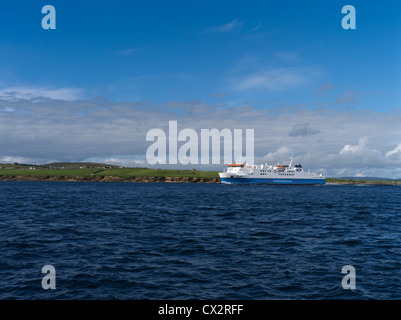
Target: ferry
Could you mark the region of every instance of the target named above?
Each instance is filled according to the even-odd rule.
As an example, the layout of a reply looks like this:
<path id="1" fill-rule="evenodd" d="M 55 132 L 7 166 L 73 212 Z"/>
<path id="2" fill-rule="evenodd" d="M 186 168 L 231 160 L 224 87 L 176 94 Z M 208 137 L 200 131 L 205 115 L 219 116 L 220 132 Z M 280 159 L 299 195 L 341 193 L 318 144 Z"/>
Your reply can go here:
<path id="1" fill-rule="evenodd" d="M 222 183 L 235 184 L 233 183 L 250 184 L 289 184 L 293 185 L 306 184 L 325 184 L 326 180 L 324 175 L 304 170 L 301 164 L 299 163 L 292 167 L 292 159 L 289 159 L 287 164 L 283 161 L 272 164 L 265 163 L 263 164 L 254 164 L 242 163 L 228 164 L 227 168 L 224 172 L 220 172 L 219 175 Z"/>

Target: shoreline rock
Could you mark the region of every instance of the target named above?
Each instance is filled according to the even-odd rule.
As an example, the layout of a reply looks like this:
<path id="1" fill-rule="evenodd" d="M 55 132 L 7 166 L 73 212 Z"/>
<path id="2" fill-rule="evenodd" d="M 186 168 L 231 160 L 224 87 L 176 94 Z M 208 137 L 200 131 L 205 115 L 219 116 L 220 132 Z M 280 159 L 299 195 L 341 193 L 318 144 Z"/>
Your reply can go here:
<path id="1" fill-rule="evenodd" d="M 220 178 L 211 178 L 189 177 L 170 177 L 166 176 L 156 177 L 130 177 L 126 178 L 114 176 L 76 176 L 72 177 L 66 176 L 46 176 L 42 177 L 22 176 L 10 176 L 2 175 L 0 177 L 0 181 L 55 181 L 78 182 L 141 182 L 164 183 L 220 183 Z"/>
<path id="2" fill-rule="evenodd" d="M 337 185 L 366 185 L 385 186 L 392 186 L 401 185 L 401 182 L 399 181 L 382 182 L 368 181 L 338 181 L 334 182 L 326 182 L 326 184 Z"/>

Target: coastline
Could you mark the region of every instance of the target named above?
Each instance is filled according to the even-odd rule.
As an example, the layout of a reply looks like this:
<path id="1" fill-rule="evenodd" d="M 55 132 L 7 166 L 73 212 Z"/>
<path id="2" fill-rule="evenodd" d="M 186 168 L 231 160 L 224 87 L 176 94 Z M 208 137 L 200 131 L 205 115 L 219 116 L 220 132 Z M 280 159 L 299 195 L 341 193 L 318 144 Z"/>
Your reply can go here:
<path id="1" fill-rule="evenodd" d="M 326 184 L 337 185 L 365 185 L 386 186 L 393 186 L 400 185 L 401 187 L 401 181 L 397 180 L 356 180 L 346 179 L 342 180 L 338 179 L 332 179 L 336 181 L 327 181 L 327 178 L 326 180 Z"/>
<path id="2" fill-rule="evenodd" d="M 221 183 L 219 178 L 186 177 L 152 176 L 129 177 L 107 176 L 45 176 L 41 177 L 25 176 L 12 176 L 0 175 L 0 181 L 48 181 L 81 182 L 129 182 L 133 183 L 138 182 L 166 183 Z"/>
<path id="3" fill-rule="evenodd" d="M 0 175 L 0 181 L 48 181 L 71 182 L 120 182 L 133 183 L 137 182 L 154 183 L 221 183 L 220 178 L 202 177 L 168 176 L 138 176 L 128 177 L 110 176 L 92 175 L 88 176 L 84 175 L 80 176 L 70 176 L 54 175 L 40 176 L 18 175 Z M 401 185 L 401 181 L 397 180 L 361 180 L 329 178 L 326 178 L 326 184 L 335 185 L 375 185 L 390 186 Z"/>

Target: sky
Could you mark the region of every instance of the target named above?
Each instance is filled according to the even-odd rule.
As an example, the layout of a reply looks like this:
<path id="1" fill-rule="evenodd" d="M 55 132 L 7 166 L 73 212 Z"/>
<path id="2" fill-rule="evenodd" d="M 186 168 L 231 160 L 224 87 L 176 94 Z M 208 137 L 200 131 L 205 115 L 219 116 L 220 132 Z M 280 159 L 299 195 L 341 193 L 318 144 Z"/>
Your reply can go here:
<path id="1" fill-rule="evenodd" d="M 268 160 L 292 158 L 307 167 L 330 176 L 369 176 L 401 178 L 401 2 L 397 1 L 235 1 L 104 1 L 16 0 L 3 3 L 0 18 L 0 162 L 46 163 L 56 161 L 94 161 L 131 166 L 149 166 L 144 155 L 151 142 L 145 140 L 147 132 L 155 127 L 168 131 L 168 120 L 177 121 L 179 129 L 192 128 L 198 132 L 202 129 L 255 129 L 255 157 Z M 344 5 L 353 5 L 356 11 L 356 29 L 343 30 L 341 22 L 345 14 L 341 12 Z M 56 10 L 56 29 L 43 29 L 41 23 L 46 14 L 41 12 L 44 5 L 52 5 Z M 224 164 L 196 168 L 221 170 Z"/>

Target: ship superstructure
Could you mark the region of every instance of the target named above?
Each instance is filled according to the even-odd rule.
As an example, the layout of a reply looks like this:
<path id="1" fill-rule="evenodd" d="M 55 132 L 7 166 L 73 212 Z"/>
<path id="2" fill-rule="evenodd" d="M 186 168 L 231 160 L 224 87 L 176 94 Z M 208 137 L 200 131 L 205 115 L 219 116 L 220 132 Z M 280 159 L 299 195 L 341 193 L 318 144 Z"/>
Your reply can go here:
<path id="1" fill-rule="evenodd" d="M 222 183 L 242 183 L 247 184 L 251 183 L 268 184 L 325 184 L 326 182 L 325 177 L 321 174 L 316 173 L 304 170 L 301 164 L 299 163 L 292 167 L 292 159 L 289 159 L 287 164 L 283 161 L 279 161 L 272 164 L 265 163 L 261 164 L 255 164 L 241 163 L 229 164 L 224 172 L 219 173 Z"/>

